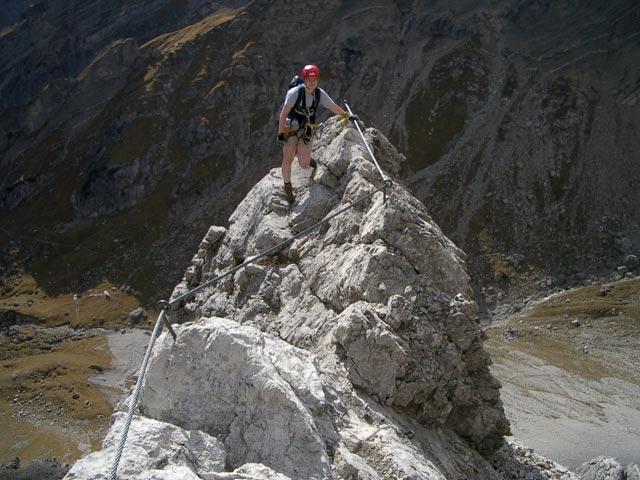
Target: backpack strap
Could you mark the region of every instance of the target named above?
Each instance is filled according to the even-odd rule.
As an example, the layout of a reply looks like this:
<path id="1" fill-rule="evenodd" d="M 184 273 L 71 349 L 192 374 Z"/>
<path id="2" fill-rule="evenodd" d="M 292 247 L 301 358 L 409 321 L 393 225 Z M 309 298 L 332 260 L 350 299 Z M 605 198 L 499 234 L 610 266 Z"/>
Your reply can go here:
<path id="1" fill-rule="evenodd" d="M 297 87 L 298 89 L 298 96 L 295 104 L 294 105 L 294 109 L 299 106 L 305 111 L 306 111 L 306 99 L 305 88 L 304 84 L 302 84 Z"/>
<path id="2" fill-rule="evenodd" d="M 316 88 L 314 92 L 314 99 L 315 103 L 313 107 L 317 110 L 320 104 L 321 92 L 319 88 Z"/>

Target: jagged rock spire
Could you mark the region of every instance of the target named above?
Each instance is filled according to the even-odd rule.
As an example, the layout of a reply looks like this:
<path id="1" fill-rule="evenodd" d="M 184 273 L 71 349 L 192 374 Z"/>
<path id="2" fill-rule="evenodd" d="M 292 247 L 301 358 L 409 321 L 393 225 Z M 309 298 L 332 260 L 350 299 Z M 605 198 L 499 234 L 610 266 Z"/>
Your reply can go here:
<path id="1" fill-rule="evenodd" d="M 176 344 L 169 336 L 160 341 L 151 360 L 140 403 L 142 415 L 191 431 L 204 432 L 223 443 L 227 468 L 235 469 L 257 462 L 272 471 L 262 478 L 276 478 L 274 471 L 289 478 L 430 478 L 499 478 L 482 456 L 496 451 L 509 431 L 500 400 L 498 382 L 490 375 L 468 277 L 464 267 L 464 253 L 444 236 L 422 205 L 397 183 L 384 194 L 380 193 L 293 243 L 272 258 L 255 263 L 207 289 L 170 315 L 180 322 Z M 231 217 L 228 229 L 213 226 L 206 235 L 174 297 L 277 244 L 379 186 L 381 181 L 355 130 L 330 122 L 314 150 L 319 169 L 293 172 L 298 202 L 291 208 L 282 193 L 279 168 L 271 171 L 254 187 Z M 380 133 L 369 128 L 367 135 L 385 169 L 396 174 L 403 158 Z"/>

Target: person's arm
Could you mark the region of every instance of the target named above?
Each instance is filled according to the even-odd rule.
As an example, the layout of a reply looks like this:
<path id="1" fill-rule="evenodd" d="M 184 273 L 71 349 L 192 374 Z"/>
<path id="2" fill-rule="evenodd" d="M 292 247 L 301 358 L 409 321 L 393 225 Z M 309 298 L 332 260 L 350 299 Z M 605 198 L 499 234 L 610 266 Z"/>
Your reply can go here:
<path id="1" fill-rule="evenodd" d="M 347 117 L 350 121 L 354 121 L 354 122 L 360 118 L 356 115 L 351 115 L 336 104 L 334 102 L 329 108 L 332 112 L 338 115 L 340 115 L 341 119 L 345 121 L 346 123 Z"/>
<path id="2" fill-rule="evenodd" d="M 350 115 L 339 106 L 333 100 L 324 90 L 320 89 L 321 91 L 321 98 L 320 103 L 327 108 L 332 112 L 340 116 L 344 119 L 354 120 L 358 120 L 357 115 Z"/>
<path id="3" fill-rule="evenodd" d="M 320 88 L 320 105 L 321 105 L 328 109 L 332 112 L 338 115 L 344 115 L 344 110 L 334 102 L 334 101 L 324 90 Z"/>
<path id="4" fill-rule="evenodd" d="M 289 107 L 285 104 L 282 109 L 280 115 L 278 127 L 278 132 L 281 133 L 285 133 L 286 121 L 287 116 L 291 110 L 291 107 Z"/>
<path id="5" fill-rule="evenodd" d="M 345 115 L 346 112 L 339 106 L 334 102 L 329 108 L 332 112 L 336 114 L 341 116 Z"/>

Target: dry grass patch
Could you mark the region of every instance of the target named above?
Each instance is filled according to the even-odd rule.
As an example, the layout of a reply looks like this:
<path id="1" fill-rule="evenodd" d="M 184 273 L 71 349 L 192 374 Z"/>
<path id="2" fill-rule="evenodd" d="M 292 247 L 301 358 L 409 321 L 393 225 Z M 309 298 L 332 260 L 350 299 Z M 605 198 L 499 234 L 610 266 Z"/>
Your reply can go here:
<path id="1" fill-rule="evenodd" d="M 640 342 L 640 280 L 635 279 L 610 284 L 588 286 L 557 294 L 534 306 L 522 314 L 511 318 L 506 324 L 487 328 L 489 339 L 486 346 L 493 356 L 501 357 L 500 350 L 509 347 L 542 359 L 553 366 L 575 373 L 587 379 L 597 381 L 605 377 L 613 377 L 640 385 L 640 373 L 636 367 L 640 362 L 640 353 L 637 347 Z"/>
<path id="2" fill-rule="evenodd" d="M 48 295 L 46 291 L 39 287 L 35 279 L 28 275 L 18 275 L 13 277 L 5 284 L 3 293 L 0 297 L 0 313 L 14 312 L 20 315 L 31 318 L 37 325 L 53 327 L 67 325 L 82 327 L 111 327 L 127 324 L 129 313 L 139 306 L 139 300 L 127 293 L 122 292 L 107 281 L 102 282 L 94 287 L 79 293 L 68 292 L 55 295 Z M 155 312 L 150 312 L 148 322 L 153 321 Z"/>
<path id="3" fill-rule="evenodd" d="M 89 332 L 78 334 L 66 329 L 44 329 L 31 326 L 22 326 L 16 335 L 0 337 L 0 349 L 2 356 L 0 363 L 0 424 L 0 463 L 7 463 L 16 455 L 25 464 L 35 459 L 56 457 L 60 462 L 72 462 L 92 450 L 99 448 L 108 427 L 109 419 L 113 409 L 104 398 L 101 388 L 91 383 L 89 379 L 95 372 L 109 367 L 111 356 L 104 335 Z"/>

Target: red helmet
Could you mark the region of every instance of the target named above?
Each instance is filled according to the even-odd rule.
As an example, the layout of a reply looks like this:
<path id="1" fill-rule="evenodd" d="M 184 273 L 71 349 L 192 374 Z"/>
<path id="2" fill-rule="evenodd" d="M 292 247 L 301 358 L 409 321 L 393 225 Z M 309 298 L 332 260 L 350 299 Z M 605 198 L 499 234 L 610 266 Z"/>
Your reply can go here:
<path id="1" fill-rule="evenodd" d="M 320 72 L 319 68 L 315 65 L 309 64 L 311 65 L 306 65 L 302 70 L 302 71 L 301 75 L 303 79 L 310 78 L 320 78 Z"/>

